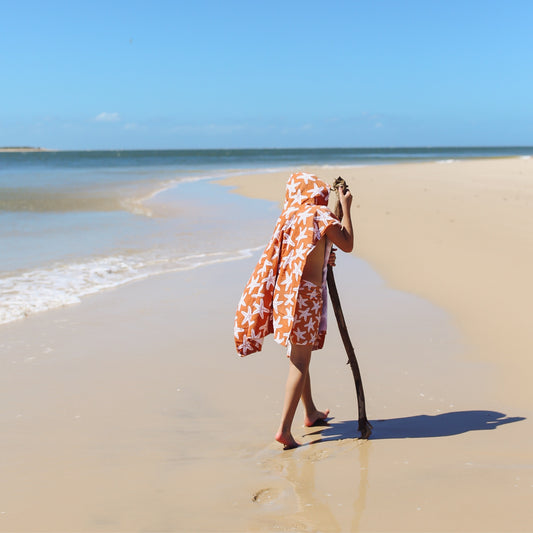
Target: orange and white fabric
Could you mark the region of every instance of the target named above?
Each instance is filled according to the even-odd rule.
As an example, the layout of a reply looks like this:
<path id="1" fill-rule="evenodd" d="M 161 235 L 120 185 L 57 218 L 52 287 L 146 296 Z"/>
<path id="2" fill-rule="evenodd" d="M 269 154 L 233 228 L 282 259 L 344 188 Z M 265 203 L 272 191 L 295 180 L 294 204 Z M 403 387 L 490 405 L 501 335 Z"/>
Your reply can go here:
<path id="1" fill-rule="evenodd" d="M 290 176 L 287 184 L 283 210 L 277 221 L 272 238 L 266 247 L 247 284 L 240 300 L 235 317 L 234 334 L 237 351 L 242 357 L 261 350 L 264 339 L 268 334 L 273 333 L 275 341 L 285 346 L 292 342 L 298 344 L 304 344 L 297 341 L 298 324 L 294 324 L 298 296 L 302 280 L 302 274 L 307 257 L 331 225 L 340 225 L 339 219 L 327 208 L 329 192 L 328 185 L 315 176 L 304 172 L 298 172 Z M 314 349 L 322 348 L 326 331 L 327 289 L 324 276 L 321 289 L 321 301 L 319 330 L 314 341 Z M 325 258 L 324 271 L 330 248 L 328 245 Z"/>
<path id="2" fill-rule="evenodd" d="M 323 339 L 320 339 L 320 326 L 323 308 L 322 287 L 307 280 L 302 280 L 299 288 L 292 330 L 289 338 L 292 345 L 312 345 L 314 348 L 319 343 L 323 344 Z"/>

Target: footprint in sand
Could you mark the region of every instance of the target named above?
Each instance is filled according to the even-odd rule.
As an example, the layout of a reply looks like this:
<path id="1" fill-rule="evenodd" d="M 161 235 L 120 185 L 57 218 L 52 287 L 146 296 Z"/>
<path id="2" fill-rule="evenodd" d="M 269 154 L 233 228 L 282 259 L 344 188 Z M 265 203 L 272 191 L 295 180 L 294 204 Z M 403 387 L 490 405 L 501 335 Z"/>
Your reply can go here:
<path id="1" fill-rule="evenodd" d="M 271 503 L 277 499 L 280 493 L 280 490 L 275 488 L 263 488 L 254 493 L 252 497 L 252 502 L 262 504 L 267 504 Z"/>

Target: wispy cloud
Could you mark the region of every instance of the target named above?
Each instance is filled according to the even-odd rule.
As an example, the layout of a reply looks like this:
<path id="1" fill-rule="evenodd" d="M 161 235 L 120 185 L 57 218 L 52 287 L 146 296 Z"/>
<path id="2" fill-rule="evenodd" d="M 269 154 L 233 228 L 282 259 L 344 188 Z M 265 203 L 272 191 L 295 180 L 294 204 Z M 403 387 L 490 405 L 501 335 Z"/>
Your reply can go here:
<path id="1" fill-rule="evenodd" d="M 100 122 L 116 122 L 120 120 L 120 117 L 118 112 L 102 112 L 94 118 L 95 121 Z"/>

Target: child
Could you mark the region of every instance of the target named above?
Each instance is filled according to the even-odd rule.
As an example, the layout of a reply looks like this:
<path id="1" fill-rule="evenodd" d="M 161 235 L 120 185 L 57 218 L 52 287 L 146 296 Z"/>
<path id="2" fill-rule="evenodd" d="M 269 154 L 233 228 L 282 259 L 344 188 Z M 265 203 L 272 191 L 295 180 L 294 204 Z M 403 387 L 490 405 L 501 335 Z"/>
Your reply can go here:
<path id="1" fill-rule="evenodd" d="M 237 350 L 241 356 L 260 351 L 265 336 L 272 332 L 276 342 L 288 347 L 290 363 L 281 422 L 274 438 L 288 449 L 298 446 L 291 432 L 292 420 L 301 397 L 305 413 L 304 423 L 309 427 L 327 418 L 330 410 L 319 411 L 312 400 L 309 366 L 312 351 L 323 347 L 326 330 L 326 311 L 327 303 L 326 268 L 331 254 L 333 263 L 332 244 L 349 253 L 353 248 L 353 231 L 350 213 L 352 198 L 350 191 L 337 190 L 344 215 L 341 223 L 327 207 L 329 187 L 317 177 L 303 172 L 297 172 L 290 177 L 287 184 L 284 208 L 278 220 L 272 237 L 256 267 L 243 293 L 236 313 L 234 333 Z"/>

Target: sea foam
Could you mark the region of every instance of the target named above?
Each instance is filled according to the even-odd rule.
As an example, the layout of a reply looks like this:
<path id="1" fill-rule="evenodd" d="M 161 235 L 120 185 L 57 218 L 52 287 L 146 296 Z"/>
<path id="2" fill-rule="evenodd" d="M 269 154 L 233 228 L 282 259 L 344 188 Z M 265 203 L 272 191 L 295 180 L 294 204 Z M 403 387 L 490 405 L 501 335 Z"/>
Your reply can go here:
<path id="1" fill-rule="evenodd" d="M 44 311 L 78 303 L 83 297 L 162 273 L 191 269 L 210 264 L 243 259 L 251 256 L 256 251 L 264 247 L 243 249 L 227 252 L 213 252 L 174 257 L 154 252 L 93 258 L 86 262 L 79 262 L 64 264 L 56 264 L 50 267 L 22 272 L 0 279 L 0 293 L 2 297 L 0 304 L 0 324 L 5 324 Z"/>

